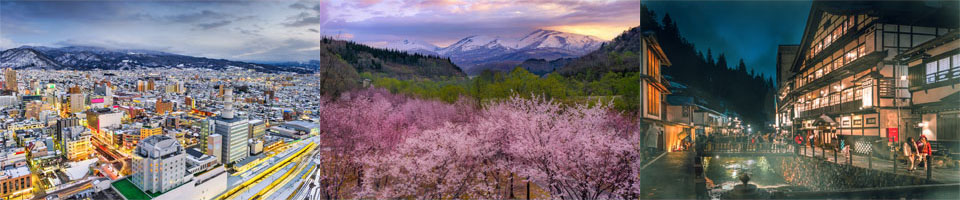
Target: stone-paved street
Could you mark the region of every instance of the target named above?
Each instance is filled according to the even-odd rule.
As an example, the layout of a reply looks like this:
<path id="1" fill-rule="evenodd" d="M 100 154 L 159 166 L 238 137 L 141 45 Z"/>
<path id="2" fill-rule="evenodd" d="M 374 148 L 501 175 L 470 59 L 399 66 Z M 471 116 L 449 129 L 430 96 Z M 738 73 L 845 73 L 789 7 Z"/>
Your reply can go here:
<path id="1" fill-rule="evenodd" d="M 695 178 L 693 166 L 693 159 L 696 155 L 692 152 L 670 152 L 652 163 L 641 171 L 641 188 L 642 194 L 641 199 L 696 199 L 695 183 L 694 182 Z"/>

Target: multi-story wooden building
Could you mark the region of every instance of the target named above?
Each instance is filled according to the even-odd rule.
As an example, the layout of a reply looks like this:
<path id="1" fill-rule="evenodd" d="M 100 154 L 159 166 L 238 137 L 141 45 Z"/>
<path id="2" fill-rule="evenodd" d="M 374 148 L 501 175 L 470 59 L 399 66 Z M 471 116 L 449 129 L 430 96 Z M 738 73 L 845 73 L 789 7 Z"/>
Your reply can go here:
<path id="1" fill-rule="evenodd" d="M 778 48 L 776 69 L 777 67 L 776 83 L 779 87 L 778 88 L 776 102 L 776 109 L 777 109 L 775 122 L 779 134 L 784 135 L 790 135 L 792 130 L 794 105 L 796 100 L 791 98 L 793 96 L 788 95 L 793 87 L 793 83 L 791 80 L 797 75 L 790 69 L 796 57 L 799 49 L 799 45 L 780 45 Z"/>
<path id="2" fill-rule="evenodd" d="M 789 69 L 796 75 L 788 80 L 792 83 L 781 99 L 791 99 L 793 106 L 792 120 L 794 133 L 816 138 L 817 143 L 836 144 L 835 137 L 846 139 L 848 145 L 856 141 L 862 143 L 879 139 L 895 140 L 902 136 L 903 127 L 907 126 L 903 118 L 911 113 L 911 95 L 908 91 L 907 68 L 903 61 L 896 59 L 898 55 L 912 48 L 955 30 L 958 25 L 957 2 L 889 1 L 868 2 L 848 1 L 815 1 L 812 5 L 796 58 Z M 865 153 L 871 148 L 854 148 L 855 152 Z"/>
<path id="3" fill-rule="evenodd" d="M 911 101 L 912 105 L 909 117 L 905 117 L 906 124 L 903 136 L 916 138 L 922 135 L 937 144 L 938 150 L 947 149 L 951 152 L 960 152 L 960 100 L 960 31 L 955 30 L 932 40 L 921 44 L 907 51 L 899 56 L 908 67 L 909 75 L 909 90 L 911 94 Z"/>
<path id="4" fill-rule="evenodd" d="M 654 147 L 661 150 L 665 150 L 664 137 L 664 115 L 666 108 L 664 105 L 665 99 L 665 95 L 669 93 L 666 86 L 667 84 L 660 72 L 662 67 L 671 66 L 670 62 L 657 41 L 656 37 L 651 33 L 645 32 L 641 41 L 641 84 L 640 94 L 641 100 L 640 104 L 641 128 L 645 135 L 645 147 Z"/>

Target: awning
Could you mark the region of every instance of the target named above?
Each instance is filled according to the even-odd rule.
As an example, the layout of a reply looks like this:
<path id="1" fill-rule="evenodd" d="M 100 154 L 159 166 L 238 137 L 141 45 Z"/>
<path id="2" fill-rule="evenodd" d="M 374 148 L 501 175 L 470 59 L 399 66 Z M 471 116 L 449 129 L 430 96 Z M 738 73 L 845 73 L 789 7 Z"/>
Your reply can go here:
<path id="1" fill-rule="evenodd" d="M 824 115 L 822 114 L 818 119 L 818 120 L 814 122 L 815 125 L 819 124 L 828 125 L 835 125 L 837 124 L 836 121 L 829 117 L 830 116 Z"/>

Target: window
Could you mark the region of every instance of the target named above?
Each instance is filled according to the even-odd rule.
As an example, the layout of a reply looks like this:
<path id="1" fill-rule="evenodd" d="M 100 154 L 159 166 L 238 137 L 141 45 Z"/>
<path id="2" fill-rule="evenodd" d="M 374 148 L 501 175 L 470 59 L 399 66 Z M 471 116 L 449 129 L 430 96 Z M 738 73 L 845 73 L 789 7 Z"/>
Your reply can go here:
<path id="1" fill-rule="evenodd" d="M 647 75 L 657 78 L 659 77 L 660 60 L 659 60 L 657 56 L 653 51 L 654 50 L 648 50 L 647 52 L 648 56 L 647 57 L 648 61 L 647 70 Z"/>
<path id="2" fill-rule="evenodd" d="M 876 124 L 876 118 L 867 118 L 866 120 L 866 124 L 870 125 L 875 124 Z"/>
<path id="3" fill-rule="evenodd" d="M 926 64 L 926 83 L 932 83 L 944 81 L 960 77 L 960 54 L 942 58 L 936 61 L 933 61 Z"/>
<path id="4" fill-rule="evenodd" d="M 647 109 L 647 113 L 653 115 L 659 115 L 660 110 L 659 106 L 660 102 L 660 93 L 652 84 L 648 84 L 647 87 L 647 104 L 648 102 Z"/>

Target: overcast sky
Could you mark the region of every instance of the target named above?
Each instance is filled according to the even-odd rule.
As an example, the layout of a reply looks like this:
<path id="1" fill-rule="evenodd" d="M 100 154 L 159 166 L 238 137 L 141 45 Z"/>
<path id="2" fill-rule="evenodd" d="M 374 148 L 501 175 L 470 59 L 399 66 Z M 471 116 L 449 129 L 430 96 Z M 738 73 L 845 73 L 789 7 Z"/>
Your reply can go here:
<path id="1" fill-rule="evenodd" d="M 650 0 L 643 3 L 658 15 L 657 21 L 660 22 L 665 14 L 669 14 L 684 37 L 696 45 L 697 49 L 706 54 L 707 48 L 711 49 L 715 57 L 721 52 L 725 54 L 729 66 L 734 68 L 741 57 L 749 69 L 753 69 L 769 77 L 775 76 L 777 46 L 781 44 L 799 44 L 803 33 L 812 2 L 808 1 L 787 0 L 783 1 L 670 1 Z"/>
<path id="2" fill-rule="evenodd" d="M 59 47 L 77 45 L 112 48 L 156 50 L 187 55 L 247 61 L 303 61 L 318 58 L 321 14 L 325 14 L 319 0 L 245 1 L 75 1 L 11 1 L 5 0 L 0 3 L 0 50 L 25 45 L 35 45 Z"/>
<path id="3" fill-rule="evenodd" d="M 521 37 L 537 29 L 545 29 L 596 36 L 602 39 L 609 40 L 632 27 L 639 26 L 640 0 L 487 0 L 481 1 L 429 0 L 325 0 L 320 5 L 321 32 L 325 35 L 376 45 L 407 39 L 425 41 L 443 47 L 471 35 L 482 35 L 512 38 Z"/>

